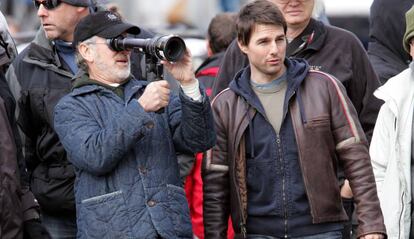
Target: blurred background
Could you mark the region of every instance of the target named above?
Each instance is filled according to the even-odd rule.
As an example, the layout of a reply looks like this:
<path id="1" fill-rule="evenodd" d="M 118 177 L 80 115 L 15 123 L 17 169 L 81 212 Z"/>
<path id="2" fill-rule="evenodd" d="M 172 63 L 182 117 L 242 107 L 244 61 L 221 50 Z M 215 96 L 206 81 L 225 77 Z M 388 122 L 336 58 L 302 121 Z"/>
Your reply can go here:
<path id="1" fill-rule="evenodd" d="M 205 42 L 205 36 L 209 22 L 218 12 L 237 12 L 243 4 L 250 0 L 92 0 L 111 8 L 116 9 L 130 22 L 154 32 L 162 34 L 177 34 L 183 37 L 191 50 L 195 59 L 195 64 L 200 63 L 206 57 Z M 369 9 L 373 0 L 349 0 L 345 1 L 331 0 L 316 0 L 314 14 L 315 18 L 322 19 L 330 24 L 344 28 L 351 31 L 356 34 L 363 44 L 367 47 L 369 26 Z M 19 50 L 25 47 L 33 38 L 40 24 L 32 0 L 0 0 L 0 9 L 7 19 L 12 34 L 16 41 Z"/>

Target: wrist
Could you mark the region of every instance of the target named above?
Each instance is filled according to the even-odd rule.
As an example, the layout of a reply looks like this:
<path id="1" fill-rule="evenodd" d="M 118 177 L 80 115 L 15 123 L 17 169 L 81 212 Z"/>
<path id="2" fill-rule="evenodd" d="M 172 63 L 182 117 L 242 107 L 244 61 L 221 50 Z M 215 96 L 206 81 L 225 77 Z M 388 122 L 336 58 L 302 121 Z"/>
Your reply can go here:
<path id="1" fill-rule="evenodd" d="M 197 81 L 194 74 L 189 75 L 182 78 L 184 79 L 180 81 L 180 85 L 182 86 L 186 86 L 195 84 Z"/>

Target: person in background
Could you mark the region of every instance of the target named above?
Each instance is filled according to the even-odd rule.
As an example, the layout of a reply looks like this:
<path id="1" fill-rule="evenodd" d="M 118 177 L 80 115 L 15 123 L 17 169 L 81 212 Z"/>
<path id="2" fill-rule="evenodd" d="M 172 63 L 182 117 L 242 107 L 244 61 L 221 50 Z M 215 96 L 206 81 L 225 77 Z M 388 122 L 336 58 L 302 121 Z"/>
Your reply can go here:
<path id="1" fill-rule="evenodd" d="M 30 179 L 30 188 L 41 207 L 41 220 L 54 239 L 76 237 L 76 217 L 73 187 L 75 175 L 73 167 L 67 159 L 66 153 L 53 128 L 53 110 L 58 100 L 70 91 L 72 86 L 71 81 L 78 69 L 75 62 L 75 52 L 72 46 L 74 28 L 81 18 L 85 17 L 93 10 L 89 0 L 63 0 L 59 1 L 47 0 L 34 0 L 33 2 L 42 25 L 33 41 L 17 57 L 10 66 L 6 74 L 6 79 L 17 105 L 17 122 L 22 135 L 23 153 Z"/>
<path id="2" fill-rule="evenodd" d="M 408 69 L 391 78 L 375 92 L 375 96 L 385 101 L 379 113 L 370 148 L 371 159 L 378 191 L 381 207 L 384 217 L 385 224 L 389 238 L 402 239 L 414 238 L 413 187 L 414 173 L 414 126 L 413 122 L 414 104 L 414 63 L 411 62 Z M 403 47 L 410 56 L 414 58 L 414 6 L 406 14 L 406 29 L 403 39 Z"/>
<path id="3" fill-rule="evenodd" d="M 207 38 L 207 47 L 208 57 L 195 72 L 196 77 L 205 90 L 207 96 L 211 97 L 211 89 L 216 78 L 222 58 L 227 47 L 237 35 L 236 28 L 236 15 L 232 13 L 219 13 L 211 21 L 208 28 Z M 200 239 L 204 239 L 203 214 L 202 212 L 203 198 L 202 190 L 203 186 L 201 175 L 201 169 L 203 153 L 198 153 L 195 157 L 195 162 L 185 181 L 185 187 L 187 199 L 189 204 L 194 236 Z M 228 238 L 233 238 L 233 233 L 232 228 L 229 229 Z M 231 222 L 229 225 L 231 227 Z"/>
<path id="4" fill-rule="evenodd" d="M 286 39 L 286 23 L 282 14 L 276 5 L 266 0 L 258 0 L 243 7 L 238 15 L 237 26 L 238 34 L 237 43 L 242 52 L 248 57 L 249 66 L 238 72 L 228 88 L 217 95 L 212 103 L 217 139 L 216 145 L 207 154 L 203 167 L 203 193 L 204 197 L 203 212 L 206 238 L 225 238 L 228 219 L 230 213 L 237 238 L 299 238 L 303 239 L 342 238 L 343 221 L 347 219 L 337 181 L 337 169 L 338 161 L 342 163 L 345 174 L 349 180 L 358 206 L 357 214 L 359 223 L 357 238 L 381 239 L 386 236 L 384 225 L 368 151 L 368 142 L 358 120 L 357 114 L 343 87 L 335 77 L 321 71 L 311 70 L 306 60 L 297 58 L 285 58 L 288 47 Z"/>
<path id="5" fill-rule="evenodd" d="M 403 37 L 406 25 L 404 15 L 411 7 L 414 3 L 414 0 L 396 0 L 392 1 L 384 0 L 374 0 L 370 9 L 370 40 L 368 44 L 368 57 L 378 76 L 381 84 L 384 84 L 387 80 L 403 71 L 407 68 L 410 61 L 410 56 L 404 49 L 402 43 Z"/>
<path id="6" fill-rule="evenodd" d="M 208 58 L 199 66 L 195 73 L 201 85 L 203 85 L 205 89 L 207 94 L 211 100 L 212 88 L 215 80 L 225 52 L 227 48 L 230 44 L 237 36 L 235 20 L 237 15 L 230 13 L 220 13 L 214 17 L 211 21 L 209 25 L 206 40 L 207 38 L 207 54 Z"/>
<path id="7" fill-rule="evenodd" d="M 0 125 L 1 129 L 0 140 L 0 208 L 0 238 L 7 239 L 31 238 L 48 239 L 50 236 L 40 222 L 39 206 L 29 188 L 29 178 L 26 171 L 26 166 L 22 155 L 21 144 L 16 122 L 14 117 L 15 111 L 15 102 L 5 78 L 5 73 L 13 60 L 17 55 L 17 50 L 11 35 L 5 18 L 0 11 Z"/>
<path id="8" fill-rule="evenodd" d="M 130 74 L 130 50 L 115 50 L 108 44 L 108 40 L 128 34 L 138 34 L 139 28 L 121 20 L 119 16 L 109 11 L 104 11 L 91 14 L 81 20 L 76 27 L 74 35 L 74 44 L 77 48 L 78 63 L 83 72 L 76 78 L 71 93 L 62 98 L 56 106 L 54 114 L 54 126 L 64 147 L 68 153 L 68 157 L 75 167 L 76 177 L 75 191 L 77 212 L 78 238 L 192 238 L 191 224 L 185 194 L 180 181 L 176 152 L 196 153 L 211 148 L 215 142 L 215 135 L 209 99 L 200 89 L 192 69 L 191 54 L 187 51 L 182 59 L 173 63 L 162 61 L 166 68 L 180 84 L 181 90 L 178 95 L 170 95 L 169 83 L 165 80 L 150 82 L 135 79 Z"/>
<path id="9" fill-rule="evenodd" d="M 1 154 L 0 163 L 1 167 L 0 168 L 0 237 L 7 239 L 23 239 L 23 216 L 20 195 L 21 195 L 20 182 L 17 163 L 17 151 L 15 143 L 11 124 L 7 114 L 5 102 L 0 94 L 0 156 Z"/>

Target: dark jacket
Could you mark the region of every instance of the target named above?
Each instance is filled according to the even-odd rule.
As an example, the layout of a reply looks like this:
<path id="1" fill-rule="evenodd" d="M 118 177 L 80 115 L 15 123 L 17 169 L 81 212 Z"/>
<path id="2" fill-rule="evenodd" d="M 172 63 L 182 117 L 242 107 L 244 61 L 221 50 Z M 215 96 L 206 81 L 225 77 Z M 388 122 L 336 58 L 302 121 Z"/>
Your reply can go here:
<path id="1" fill-rule="evenodd" d="M 391 1 L 387 0 L 375 0 L 372 4 L 370 10 L 370 41 L 368 45 L 368 56 L 382 84 L 392 77 L 398 74 L 407 68 L 410 61 L 410 57 L 403 47 L 403 36 L 405 32 L 406 25 L 405 18 L 405 12 L 409 10 L 414 3 L 414 0 L 395 0 Z"/>
<path id="2" fill-rule="evenodd" d="M 77 87 L 60 101 L 55 108 L 55 128 L 76 170 L 76 182 L 75 186 L 77 215 L 78 238 L 157 238 L 157 233 L 163 238 L 192 238 L 192 232 L 189 211 L 179 174 L 176 152 L 193 153 L 207 150 L 215 144 L 215 136 L 210 105 L 207 95 L 203 95 L 202 102 L 194 102 L 181 91 L 179 95 L 172 95 L 164 113 L 145 112 L 137 100 L 145 89 L 147 82 L 132 79 L 124 85 L 124 99 L 105 87 L 95 84 L 89 84 Z"/>
<path id="3" fill-rule="evenodd" d="M 32 234 L 34 226 L 39 225 L 39 206 L 32 193 L 29 189 L 29 178 L 26 170 L 26 166 L 22 152 L 22 146 L 15 118 L 15 110 L 16 104 L 5 78 L 5 73 L 9 65 L 17 54 L 17 50 L 13 41 L 7 29 L 7 24 L 3 16 L 0 12 L 0 97 L 1 133 L 0 146 L 1 150 L 0 165 L 0 195 L 1 207 L 0 211 L 2 215 L 0 215 L 0 238 L 5 238 L 38 237 Z M 25 233 L 22 235 L 23 229 Z"/>
<path id="4" fill-rule="evenodd" d="M 357 112 L 361 124 L 368 139 L 370 140 L 378 112 L 382 102 L 373 96 L 373 92 L 377 89 L 380 84 L 363 47 L 357 38 L 351 33 L 345 30 L 331 26 L 326 26 L 321 22 L 311 19 L 306 29 L 288 45 L 286 56 L 292 57 L 303 58 L 308 61 L 312 69 L 324 71 L 336 77 L 345 86 L 347 93 Z M 221 90 L 225 89 L 238 71 L 249 64 L 247 58 L 239 49 L 235 40 L 229 47 L 226 52 L 216 83 L 213 88 L 213 96 L 217 95 Z"/>
<path id="5" fill-rule="evenodd" d="M 0 238 L 7 239 L 16 239 L 23 238 L 23 214 L 21 202 L 21 196 L 22 194 L 20 185 L 20 181 L 17 163 L 17 152 L 12 129 L 6 108 L 5 102 L 0 96 L 0 174 Z"/>
<path id="6" fill-rule="evenodd" d="M 337 160 L 342 162 L 346 177 L 350 180 L 355 198 L 359 209 L 358 214 L 359 226 L 357 236 L 373 233 L 386 233 L 377 194 L 373 173 L 368 152 L 368 146 L 365 136 L 357 119 L 356 112 L 348 98 L 343 87 L 337 80 L 325 73 L 318 71 L 310 71 L 307 77 L 289 97 L 287 112 L 292 119 L 298 150 L 300 167 L 310 207 L 313 223 L 336 222 L 346 220 L 347 216 L 342 206 L 336 173 Z M 254 117 L 255 111 L 244 98 L 234 92 L 231 86 L 216 97 L 212 104 L 217 136 L 217 145 L 208 153 L 203 170 L 204 192 L 204 212 L 205 234 L 206 238 L 224 238 L 229 214 L 231 214 L 236 235 L 241 238 L 245 232 L 245 226 L 247 214 L 246 159 L 245 141 L 250 119 Z M 235 83 L 239 80 L 240 73 L 235 77 Z"/>
<path id="7" fill-rule="evenodd" d="M 35 39 L 26 49 L 19 54 L 7 71 L 6 78 L 17 104 L 17 122 L 23 134 L 22 141 L 25 159 L 30 178 L 31 189 L 43 210 L 49 213 L 67 213 L 75 216 L 75 207 L 73 190 L 74 174 L 73 169 L 67 160 L 65 152 L 53 128 L 53 109 L 59 99 L 70 91 L 72 74 L 68 67 L 59 57 L 51 41 L 46 38 L 44 31 L 40 30 Z M 65 194 L 54 191 L 57 185 L 65 185 Z"/>
<path id="8" fill-rule="evenodd" d="M 256 112 L 254 117 L 250 119 L 249 125 L 245 136 L 246 154 L 246 160 L 247 202 L 249 206 L 247 210 L 247 231 L 251 234 L 267 235 L 280 238 L 287 237 L 297 237 L 322 233 L 327 231 L 340 230 L 343 226 L 339 223 L 331 223 L 313 224 L 308 201 L 299 162 L 299 155 L 292 119 L 288 113 L 288 103 L 294 96 L 293 92 L 298 91 L 302 81 L 307 77 L 309 69 L 307 62 L 301 58 L 293 61 L 285 60 L 288 69 L 286 73 L 287 89 L 283 104 L 285 105 L 280 129 L 277 134 L 269 122 L 262 104 L 251 87 L 250 78 L 251 73 L 249 66 L 240 76 L 237 80 L 230 83 L 230 89 L 237 95 L 244 99 Z"/>

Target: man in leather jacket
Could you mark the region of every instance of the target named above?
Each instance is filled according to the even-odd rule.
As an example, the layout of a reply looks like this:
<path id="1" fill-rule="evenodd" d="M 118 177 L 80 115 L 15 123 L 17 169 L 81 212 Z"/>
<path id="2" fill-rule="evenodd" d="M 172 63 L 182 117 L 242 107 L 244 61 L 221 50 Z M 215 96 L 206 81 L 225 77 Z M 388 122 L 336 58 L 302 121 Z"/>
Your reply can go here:
<path id="1" fill-rule="evenodd" d="M 237 238 L 342 238 L 342 222 L 348 219 L 341 202 L 340 190 L 337 183 L 336 171 L 338 162 L 342 163 L 346 177 L 350 182 L 358 207 L 358 215 L 359 227 L 357 237 L 366 239 L 383 238 L 386 234 L 368 151 L 368 143 L 357 116 L 355 109 L 338 80 L 326 73 L 310 69 L 306 60 L 286 58 L 286 23 L 282 14 L 271 1 L 259 0 L 245 6 L 239 13 L 237 23 L 239 47 L 249 60 L 249 66 L 240 71 L 227 89 L 218 94 L 212 104 L 217 136 L 217 143 L 207 155 L 203 170 L 204 194 L 204 222 L 206 238 L 225 238 L 229 214 L 231 217 Z"/>

